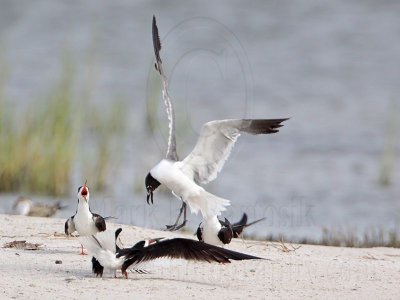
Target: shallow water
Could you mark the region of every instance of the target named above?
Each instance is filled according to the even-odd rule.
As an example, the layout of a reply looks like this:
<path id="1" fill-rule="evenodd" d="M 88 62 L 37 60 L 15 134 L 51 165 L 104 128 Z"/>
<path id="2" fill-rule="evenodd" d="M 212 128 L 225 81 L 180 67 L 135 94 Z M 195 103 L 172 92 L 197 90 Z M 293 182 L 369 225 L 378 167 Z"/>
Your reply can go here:
<path id="1" fill-rule="evenodd" d="M 400 118 L 400 38 L 399 1 L 253 1 L 250 5 L 241 1 L 199 2 L 183 5 L 176 1 L 131 2 L 124 0 L 100 3 L 96 1 L 77 2 L 72 5 L 62 1 L 3 1 L 0 13 L 0 30 L 1 58 L 10 68 L 6 86 L 6 99 L 11 99 L 16 112 L 44 96 L 59 77 L 64 50 L 68 49 L 75 62 L 77 91 L 88 77 L 93 76 L 92 105 L 107 109 L 117 96 L 125 100 L 129 114 L 129 122 L 121 143 L 116 144 L 108 192 L 100 196 L 92 191 L 92 211 L 118 216 L 120 222 L 159 228 L 173 220 L 181 203 L 168 194 L 156 194 L 156 206 L 145 205 L 144 178 L 147 172 L 164 154 L 166 125 L 162 101 L 155 112 L 148 110 L 151 99 L 158 99 L 157 76 L 152 67 L 151 16 L 156 14 L 163 44 L 162 55 L 177 113 L 179 154 L 184 157 L 195 143 L 201 124 L 211 119 L 239 117 L 291 117 L 279 134 L 263 137 L 241 136 L 218 179 L 206 188 L 214 193 L 232 200 L 232 206 L 226 214 L 233 222 L 246 210 L 250 220 L 266 216 L 265 221 L 247 230 L 260 236 L 281 233 L 294 237 L 320 237 L 322 228 L 339 228 L 362 232 L 366 229 L 376 227 L 387 229 L 398 228 L 400 224 L 400 159 L 394 161 L 391 186 L 383 188 L 378 181 L 391 121 Z M 156 135 L 151 137 L 146 126 L 147 114 L 157 114 Z M 71 188 L 73 194 L 86 174 L 77 166 Z M 75 212 L 75 196 L 70 196 L 68 209 L 59 216 L 66 217 Z M 2 195 L 3 211 L 8 209 L 15 196 Z M 398 125 L 395 137 L 397 159 L 400 151 Z M 90 157 L 90 148 L 82 146 L 82 157 Z M 200 219 L 190 216 L 190 227 L 195 228 Z M 90 71 L 90 60 L 94 65 Z"/>

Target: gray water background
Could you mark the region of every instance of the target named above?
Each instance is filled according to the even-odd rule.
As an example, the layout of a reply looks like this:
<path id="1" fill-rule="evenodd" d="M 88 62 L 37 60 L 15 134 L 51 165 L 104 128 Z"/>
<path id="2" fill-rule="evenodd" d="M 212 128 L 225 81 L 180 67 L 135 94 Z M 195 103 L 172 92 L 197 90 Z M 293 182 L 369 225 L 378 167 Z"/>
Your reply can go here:
<path id="1" fill-rule="evenodd" d="M 165 69 L 170 79 L 170 92 L 177 110 L 178 128 L 178 148 L 181 158 L 190 153 L 203 122 L 224 118 L 263 118 L 292 117 L 278 134 L 267 136 L 241 136 L 218 179 L 205 188 L 232 201 L 232 207 L 223 215 L 234 221 L 246 211 L 251 219 L 266 217 L 265 221 L 247 231 L 260 236 L 282 233 L 290 237 L 320 238 L 322 228 L 349 230 L 361 234 L 370 228 L 397 229 L 400 224 L 400 192 L 399 127 L 395 134 L 397 159 L 393 164 L 392 184 L 386 188 L 378 182 L 391 120 L 400 119 L 400 2 L 396 1 L 217 1 L 90 1 L 26 1 L 2 0 L 0 4 L 0 32 L 1 58 L 9 67 L 5 93 L 16 114 L 35 101 L 40 101 L 59 78 L 63 54 L 67 48 L 73 58 L 77 78 L 75 87 L 78 91 L 87 77 L 94 75 L 91 104 L 101 109 L 108 110 L 117 96 L 124 100 L 129 119 L 123 137 L 116 141 L 107 192 L 100 194 L 91 189 L 91 205 L 93 211 L 118 217 L 118 222 L 157 228 L 173 221 L 181 203 L 167 193 L 156 193 L 154 207 L 145 203 L 144 177 L 149 169 L 163 157 L 166 146 L 166 116 L 157 86 L 158 78 L 154 70 L 151 34 L 151 20 L 153 13 L 157 16 L 163 46 L 162 55 Z M 57 216 L 66 217 L 74 213 L 76 206 L 75 191 L 85 178 L 84 165 L 81 161 L 75 168 L 70 198 L 60 199 L 69 206 Z M 0 195 L 2 212 L 8 212 L 17 194 Z M 148 113 L 156 115 L 156 134 L 151 136 L 147 124 Z M 90 143 L 81 142 L 80 151 L 85 160 L 90 156 Z M 195 228 L 201 219 L 190 215 L 189 228 Z M 158 100 L 157 110 L 149 111 L 149 102 Z M 50 197 L 33 197 L 34 201 L 53 201 Z"/>

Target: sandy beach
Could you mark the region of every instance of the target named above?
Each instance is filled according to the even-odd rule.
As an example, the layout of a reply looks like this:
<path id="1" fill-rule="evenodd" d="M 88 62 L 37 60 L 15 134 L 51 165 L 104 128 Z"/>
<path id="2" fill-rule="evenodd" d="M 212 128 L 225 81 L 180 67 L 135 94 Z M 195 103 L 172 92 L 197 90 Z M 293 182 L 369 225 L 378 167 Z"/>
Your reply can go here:
<path id="1" fill-rule="evenodd" d="M 262 299 L 270 298 L 297 299 L 303 298 L 386 299 L 394 299 L 398 297 L 400 278 L 400 249 L 384 248 L 359 249 L 303 245 L 295 251 L 284 252 L 279 245 L 269 242 L 235 240 L 228 248 L 269 259 L 262 261 L 235 261 L 226 265 L 180 261 L 160 261 L 148 266 L 149 274 L 129 274 L 129 279 L 125 279 L 118 273 L 119 278 L 115 279 L 110 271 L 106 271 L 103 278 L 95 278 L 91 272 L 90 255 L 79 255 L 80 244 L 76 238 L 63 236 L 63 228 L 65 220 L 4 215 L 0 215 L 0 235 L 1 239 L 0 260 L 0 283 L 1 287 L 0 299 L 47 299 L 51 298 L 84 299 L 109 299 L 113 297 L 120 299 L 189 299 L 214 299 L 218 298 L 241 299 L 245 298 Z M 108 229 L 123 228 L 121 239 L 126 248 L 141 239 L 152 237 L 180 237 L 195 238 L 189 234 L 173 233 L 147 229 L 131 226 L 108 223 Z M 2 247 L 5 244 L 16 240 L 25 240 L 30 243 L 42 244 L 39 250 L 28 250 Z"/>

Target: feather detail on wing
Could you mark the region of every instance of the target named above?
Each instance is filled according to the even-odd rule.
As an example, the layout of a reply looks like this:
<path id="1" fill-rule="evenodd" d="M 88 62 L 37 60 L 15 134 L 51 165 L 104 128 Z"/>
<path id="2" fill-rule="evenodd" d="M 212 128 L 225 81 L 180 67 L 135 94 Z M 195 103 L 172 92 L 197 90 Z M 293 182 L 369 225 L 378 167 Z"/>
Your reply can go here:
<path id="1" fill-rule="evenodd" d="M 168 146 L 166 156 L 166 158 L 176 161 L 178 161 L 178 157 L 176 149 L 175 124 L 175 116 L 173 106 L 169 95 L 168 88 L 168 80 L 163 70 L 162 61 L 160 57 L 161 43 L 159 36 L 155 15 L 154 17 L 153 15 L 152 30 L 153 43 L 156 60 L 155 66 L 157 71 L 160 73 L 162 81 L 163 87 L 162 93 L 167 113 L 169 124 L 169 131 Z"/>
<path id="2" fill-rule="evenodd" d="M 218 120 L 209 122 L 203 125 L 196 145 L 192 151 L 182 162 L 181 170 L 190 178 L 192 178 L 196 183 L 205 184 L 215 179 L 227 160 L 233 147 L 241 132 L 245 132 L 251 134 L 269 134 L 279 132 L 278 128 L 284 125 L 280 123 L 288 119 L 233 119 L 229 120 Z"/>
<path id="3" fill-rule="evenodd" d="M 160 258 L 182 259 L 209 262 L 228 263 L 232 260 L 257 259 L 261 259 L 261 258 L 226 249 L 190 239 L 176 238 L 175 239 L 165 240 L 155 243 L 143 248 L 139 249 L 132 248 L 126 249 L 116 256 L 119 257 L 124 257 L 125 261 L 122 267 L 122 272 L 128 268 L 142 263 Z"/>

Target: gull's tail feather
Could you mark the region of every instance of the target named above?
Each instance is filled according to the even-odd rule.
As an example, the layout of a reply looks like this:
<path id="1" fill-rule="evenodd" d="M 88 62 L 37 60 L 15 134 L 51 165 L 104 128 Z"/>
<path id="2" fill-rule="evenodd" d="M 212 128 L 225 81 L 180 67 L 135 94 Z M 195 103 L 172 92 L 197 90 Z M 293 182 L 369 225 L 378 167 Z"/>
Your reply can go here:
<path id="1" fill-rule="evenodd" d="M 188 199 L 188 204 L 192 212 L 196 214 L 200 211 L 205 219 L 209 217 L 221 215 L 221 212 L 226 210 L 226 207 L 230 205 L 230 201 L 226 199 L 216 196 L 202 189 L 199 194 Z"/>

